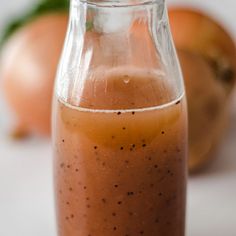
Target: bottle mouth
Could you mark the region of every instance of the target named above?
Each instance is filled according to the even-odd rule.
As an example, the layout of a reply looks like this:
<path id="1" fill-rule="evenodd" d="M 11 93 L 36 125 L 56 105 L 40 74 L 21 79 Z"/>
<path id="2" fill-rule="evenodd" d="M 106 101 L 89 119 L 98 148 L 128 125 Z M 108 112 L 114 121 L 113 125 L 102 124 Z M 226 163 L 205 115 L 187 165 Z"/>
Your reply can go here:
<path id="1" fill-rule="evenodd" d="M 136 6 L 149 5 L 158 4 L 163 2 L 166 0 L 78 0 L 82 3 L 90 5 L 93 5 L 97 7 L 129 7 Z"/>

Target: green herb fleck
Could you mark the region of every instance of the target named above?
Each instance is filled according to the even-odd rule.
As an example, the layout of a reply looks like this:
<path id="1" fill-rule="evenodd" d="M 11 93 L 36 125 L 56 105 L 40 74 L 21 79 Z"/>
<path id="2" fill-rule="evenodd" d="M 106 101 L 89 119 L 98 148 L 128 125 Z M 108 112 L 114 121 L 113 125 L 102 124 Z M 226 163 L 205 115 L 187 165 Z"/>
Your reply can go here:
<path id="1" fill-rule="evenodd" d="M 89 31 L 93 31 L 91 30 L 95 27 L 94 26 L 92 21 L 88 21 L 87 23 L 86 21 L 86 30 Z"/>

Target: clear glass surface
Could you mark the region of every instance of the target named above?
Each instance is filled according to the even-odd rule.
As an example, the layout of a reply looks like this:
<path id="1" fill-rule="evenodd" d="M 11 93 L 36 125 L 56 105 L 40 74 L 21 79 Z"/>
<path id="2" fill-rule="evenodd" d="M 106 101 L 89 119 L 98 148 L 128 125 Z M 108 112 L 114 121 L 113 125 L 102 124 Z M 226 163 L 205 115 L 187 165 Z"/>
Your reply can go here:
<path id="1" fill-rule="evenodd" d="M 170 33 L 166 8 L 164 0 L 148 1 L 87 1 L 71 0 L 70 21 L 56 81 L 53 116 L 54 176 L 58 231 L 59 236 L 126 236 L 139 235 L 184 236 L 185 229 L 187 130 L 187 117 L 185 95 L 182 76 Z"/>

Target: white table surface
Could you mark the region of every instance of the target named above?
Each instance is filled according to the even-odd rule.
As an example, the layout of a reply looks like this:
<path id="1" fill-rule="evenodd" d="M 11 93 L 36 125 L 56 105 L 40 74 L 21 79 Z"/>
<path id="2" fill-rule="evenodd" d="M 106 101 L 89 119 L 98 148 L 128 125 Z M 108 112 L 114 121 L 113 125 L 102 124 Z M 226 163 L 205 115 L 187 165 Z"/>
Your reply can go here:
<path id="1" fill-rule="evenodd" d="M 52 183 L 52 165 L 50 141 L 40 138 L 34 138 L 20 142 L 13 141 L 6 136 L 10 126 L 10 117 L 2 100 L 0 91 L 0 236 L 56 236 L 55 232 Z M 220 148 L 215 161 L 208 170 L 200 175 L 189 178 L 188 200 L 187 236 L 236 236 L 236 92 L 234 105 L 232 105 L 232 115 L 228 132 L 222 145 Z M 208 1 L 197 0 L 190 3 L 202 7 L 207 10 L 216 15 L 234 32 L 236 32 L 236 4 L 235 0 L 225 0 L 224 3 L 220 0 Z M 36 0 L 22 0 L 12 1 L 0 0 L 0 28 L 7 19 L 7 18 L 25 8 L 28 2 Z M 188 3 L 191 1 L 169 0 L 171 3 L 176 2 Z"/>

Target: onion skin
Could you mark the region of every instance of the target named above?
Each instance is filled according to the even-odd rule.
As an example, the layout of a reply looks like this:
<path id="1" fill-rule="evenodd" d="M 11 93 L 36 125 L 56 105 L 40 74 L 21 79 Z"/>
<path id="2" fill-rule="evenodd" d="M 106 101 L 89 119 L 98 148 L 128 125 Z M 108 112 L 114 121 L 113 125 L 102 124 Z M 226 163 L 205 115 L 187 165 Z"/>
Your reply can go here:
<path id="1" fill-rule="evenodd" d="M 226 56 L 229 61 L 235 65 L 235 56 L 236 54 L 235 49 L 235 45 L 234 41 L 226 30 L 218 23 L 213 19 L 205 14 L 197 10 L 186 8 L 181 8 L 175 7 L 168 10 L 171 28 L 175 43 L 178 48 L 191 51 L 197 53 L 201 53 L 206 56 L 211 55 L 216 56 L 221 54 Z"/>
<path id="2" fill-rule="evenodd" d="M 232 95 L 236 79 L 236 50 L 234 41 L 222 26 L 209 16 L 204 13 L 194 9 L 179 7 L 173 7 L 169 9 L 169 16 L 172 33 L 178 52 L 183 72 L 185 83 L 188 103 L 189 125 L 189 168 L 191 172 L 195 172 L 207 166 L 207 163 L 214 159 L 214 155 L 224 135 L 227 125 L 229 114 L 230 95 Z"/>
<path id="3" fill-rule="evenodd" d="M 44 135 L 50 135 L 51 106 L 54 81 L 56 74 L 57 67 L 62 49 L 66 32 L 68 20 L 68 15 L 64 13 L 51 13 L 38 17 L 21 28 L 14 34 L 4 46 L 1 56 L 0 73 L 0 77 L 3 81 L 3 88 L 6 99 L 15 114 L 17 118 L 17 122 L 16 127 L 20 127 L 21 133 L 25 131 L 38 133 Z"/>
<path id="4" fill-rule="evenodd" d="M 221 80 L 222 84 L 226 89 L 226 92 L 230 95 L 231 91 L 233 90 L 236 79 L 236 49 L 235 42 L 227 31 L 217 22 L 212 18 L 204 13 L 198 10 L 182 7 L 170 7 L 169 11 L 168 11 L 173 38 L 177 48 L 190 51 L 201 55 L 207 59 L 210 64 L 215 68 L 216 75 L 216 79 Z"/>
<path id="5" fill-rule="evenodd" d="M 215 80 L 215 75 L 213 70 L 208 63 L 202 56 L 186 51 L 178 50 L 178 53 L 185 81 L 188 105 L 189 123 L 189 168 L 191 172 L 199 170 L 212 160 L 217 147 L 221 140 L 227 125 L 229 111 L 228 110 L 229 107 L 228 98 L 224 88 L 219 81 Z"/>

